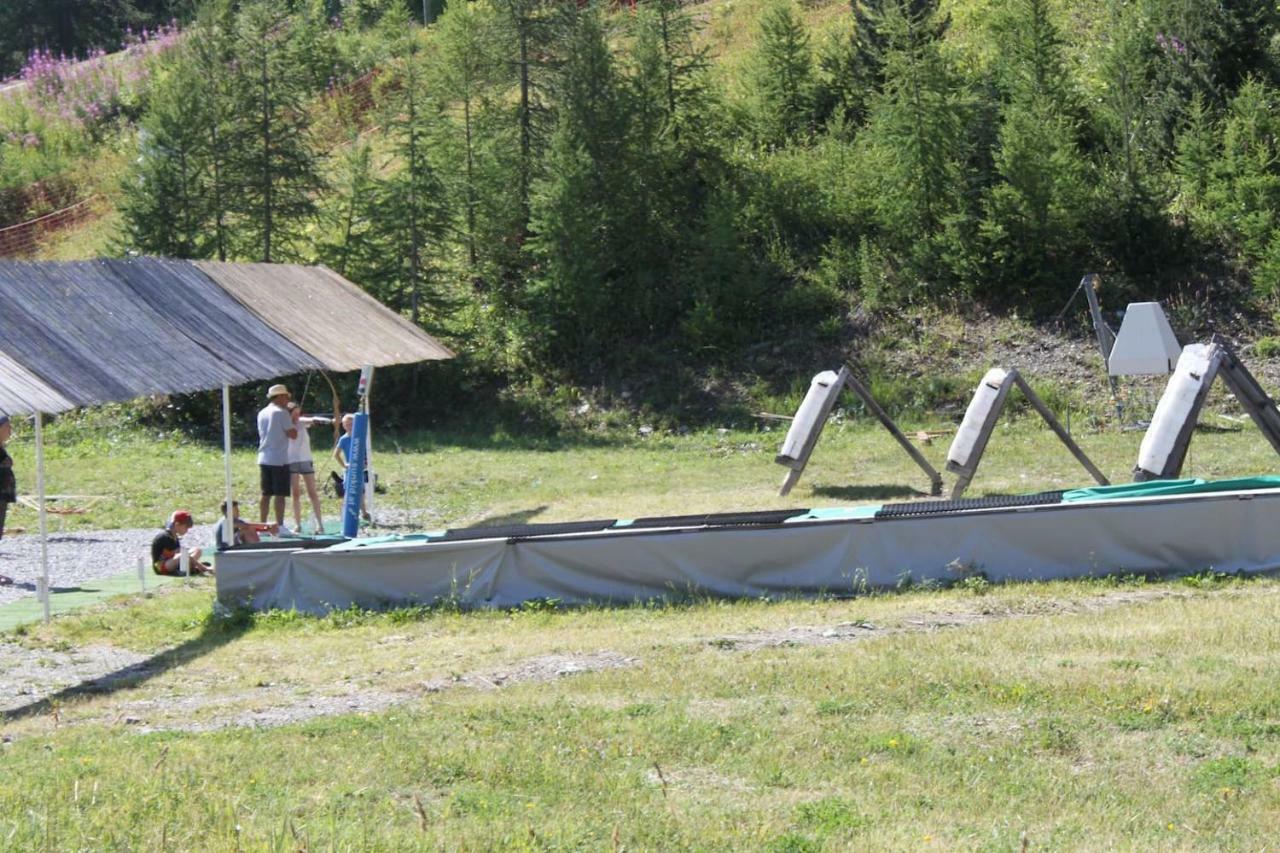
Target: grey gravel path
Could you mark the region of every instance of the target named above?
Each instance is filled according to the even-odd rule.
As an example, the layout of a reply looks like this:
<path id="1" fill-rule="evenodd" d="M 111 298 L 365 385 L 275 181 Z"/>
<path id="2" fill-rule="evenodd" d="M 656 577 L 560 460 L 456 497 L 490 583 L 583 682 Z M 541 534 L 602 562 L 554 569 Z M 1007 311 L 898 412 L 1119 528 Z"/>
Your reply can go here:
<path id="1" fill-rule="evenodd" d="M 54 591 L 135 570 L 139 555 L 149 551 L 150 541 L 160 529 L 159 528 L 70 532 L 50 532 L 48 542 L 50 585 Z M 0 586 L 0 605 L 35 595 L 37 579 L 41 574 L 40 540 L 38 535 L 27 533 L 0 539 L 0 574 L 13 578 L 14 584 Z M 210 552 L 213 538 L 213 525 L 200 525 L 183 537 L 183 544 L 199 546 Z"/>

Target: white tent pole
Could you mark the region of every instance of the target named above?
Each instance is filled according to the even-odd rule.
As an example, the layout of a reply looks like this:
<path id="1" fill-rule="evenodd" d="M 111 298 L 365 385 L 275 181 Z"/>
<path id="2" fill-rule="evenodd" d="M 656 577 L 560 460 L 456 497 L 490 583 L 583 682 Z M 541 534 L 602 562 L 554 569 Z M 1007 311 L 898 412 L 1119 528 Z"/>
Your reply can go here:
<path id="1" fill-rule="evenodd" d="M 225 492 L 226 510 L 223 527 L 223 544 L 229 546 L 233 545 L 235 532 L 234 525 L 233 489 L 231 455 L 230 387 L 225 382 L 222 387 L 222 400 L 224 455 Z"/>
<path id="2" fill-rule="evenodd" d="M 43 607 L 43 616 L 45 623 L 50 620 L 51 613 L 47 537 L 47 522 L 44 462 L 42 413 L 38 410 L 34 414 L 39 525 L 41 546 L 41 596 Z"/>

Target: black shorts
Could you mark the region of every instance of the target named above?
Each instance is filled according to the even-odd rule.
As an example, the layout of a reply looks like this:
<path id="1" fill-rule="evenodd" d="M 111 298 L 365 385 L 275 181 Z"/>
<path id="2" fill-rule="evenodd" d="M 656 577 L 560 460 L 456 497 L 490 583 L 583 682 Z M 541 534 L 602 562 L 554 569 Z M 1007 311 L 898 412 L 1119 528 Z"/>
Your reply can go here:
<path id="1" fill-rule="evenodd" d="M 261 495 L 266 496 L 290 496 L 290 474 L 289 465 L 271 465 L 259 464 L 260 472 Z"/>

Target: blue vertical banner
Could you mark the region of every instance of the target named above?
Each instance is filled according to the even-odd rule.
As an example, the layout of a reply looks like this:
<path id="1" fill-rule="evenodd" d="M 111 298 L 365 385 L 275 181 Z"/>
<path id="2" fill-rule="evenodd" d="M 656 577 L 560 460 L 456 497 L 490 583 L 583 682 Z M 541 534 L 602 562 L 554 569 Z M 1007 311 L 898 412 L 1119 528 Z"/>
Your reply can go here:
<path id="1" fill-rule="evenodd" d="M 342 531 L 345 538 L 354 538 L 358 535 L 361 503 L 364 492 L 364 476 L 367 459 L 368 414 L 364 411 L 355 413 L 348 455 L 348 464 L 345 475 Z"/>

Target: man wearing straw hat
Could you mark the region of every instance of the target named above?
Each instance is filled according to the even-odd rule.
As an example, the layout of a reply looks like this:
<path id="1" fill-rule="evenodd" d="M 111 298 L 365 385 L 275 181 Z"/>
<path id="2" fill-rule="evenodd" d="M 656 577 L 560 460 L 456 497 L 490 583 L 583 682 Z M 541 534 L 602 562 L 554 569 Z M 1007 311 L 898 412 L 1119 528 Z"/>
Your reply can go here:
<path id="1" fill-rule="evenodd" d="M 12 459 L 4 446 L 12 434 L 12 426 L 8 415 L 0 413 L 0 539 L 3 536 L 8 504 L 16 501 L 16 482 L 12 468 Z M 12 579 L 0 573 L 0 585 L 9 585 L 13 583 Z"/>
<path id="2" fill-rule="evenodd" d="M 286 498 L 290 495 L 289 441 L 297 436 L 297 430 L 286 407 L 291 397 L 287 387 L 282 384 L 274 384 L 266 391 L 269 402 L 257 415 L 257 423 L 260 440 L 258 458 L 261 488 L 260 511 L 260 522 L 267 523 L 269 504 L 274 503 L 276 524 L 283 528 Z"/>

